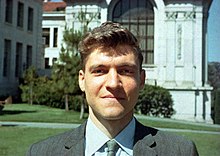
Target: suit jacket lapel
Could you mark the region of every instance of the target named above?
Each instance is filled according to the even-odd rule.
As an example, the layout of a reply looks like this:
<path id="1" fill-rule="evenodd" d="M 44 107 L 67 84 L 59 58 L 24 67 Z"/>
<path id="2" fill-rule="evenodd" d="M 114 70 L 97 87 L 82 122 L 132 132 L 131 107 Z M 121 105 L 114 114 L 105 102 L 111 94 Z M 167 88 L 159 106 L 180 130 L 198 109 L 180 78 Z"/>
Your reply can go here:
<path id="1" fill-rule="evenodd" d="M 64 145 L 65 147 L 63 152 L 65 156 L 84 156 L 85 146 L 85 132 L 86 122 L 84 123 L 73 131 L 72 132 L 69 136 L 65 144 Z"/>
<path id="2" fill-rule="evenodd" d="M 157 131 L 158 130 L 148 127 L 144 126 L 136 120 L 136 128 L 135 132 L 134 141 L 133 155 L 136 156 L 145 156 L 146 154 L 149 156 L 156 156 L 157 154 L 155 150 L 156 144 L 156 143 L 153 136 L 156 135 Z M 77 155 L 84 156 L 85 154 L 85 134 L 86 122 L 80 126 L 72 131 L 72 132 L 68 137 L 67 141 L 65 142 L 64 147 L 62 152 L 64 156 L 79 156 Z"/>
<path id="3" fill-rule="evenodd" d="M 133 155 L 136 156 L 146 156 L 144 155 L 152 156 L 156 156 L 157 154 L 157 152 L 155 150 L 156 145 L 157 145 L 155 140 L 153 136 L 156 135 L 157 131 L 158 130 L 148 127 L 147 127 L 143 125 L 136 120 L 136 128 L 135 132 L 134 141 Z"/>

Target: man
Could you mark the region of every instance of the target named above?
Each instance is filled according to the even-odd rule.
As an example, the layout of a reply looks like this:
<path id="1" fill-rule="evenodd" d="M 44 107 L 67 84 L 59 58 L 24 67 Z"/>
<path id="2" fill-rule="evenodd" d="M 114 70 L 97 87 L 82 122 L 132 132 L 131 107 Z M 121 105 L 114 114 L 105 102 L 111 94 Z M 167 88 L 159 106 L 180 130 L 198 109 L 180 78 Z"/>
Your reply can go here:
<path id="1" fill-rule="evenodd" d="M 106 22 L 85 35 L 79 46 L 82 62 L 82 70 L 79 71 L 79 85 L 82 91 L 85 92 L 86 98 L 89 108 L 89 119 L 79 127 L 68 132 L 51 137 L 45 140 L 32 145 L 27 154 L 33 156 L 59 156 L 63 155 L 68 156 L 72 155 L 76 156 L 87 155 L 85 156 L 114 155 L 120 155 L 127 156 L 131 155 L 140 156 L 189 156 L 198 155 L 196 148 L 192 142 L 181 137 L 169 134 L 150 127 L 145 127 L 136 120 L 133 115 L 133 111 L 138 98 L 139 91 L 143 88 L 145 80 L 145 73 L 142 67 L 143 57 L 139 48 L 138 41 L 131 32 L 116 23 L 110 22 Z"/>

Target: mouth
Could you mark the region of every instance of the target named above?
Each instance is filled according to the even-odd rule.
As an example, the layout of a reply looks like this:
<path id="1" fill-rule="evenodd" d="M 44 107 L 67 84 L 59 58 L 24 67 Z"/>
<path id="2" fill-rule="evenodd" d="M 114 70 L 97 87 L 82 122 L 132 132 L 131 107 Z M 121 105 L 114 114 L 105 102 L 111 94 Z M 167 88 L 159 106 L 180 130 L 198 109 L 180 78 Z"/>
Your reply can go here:
<path id="1" fill-rule="evenodd" d="M 110 95 L 106 95 L 101 97 L 104 99 L 117 100 L 124 100 L 126 98 L 119 96 Z"/>

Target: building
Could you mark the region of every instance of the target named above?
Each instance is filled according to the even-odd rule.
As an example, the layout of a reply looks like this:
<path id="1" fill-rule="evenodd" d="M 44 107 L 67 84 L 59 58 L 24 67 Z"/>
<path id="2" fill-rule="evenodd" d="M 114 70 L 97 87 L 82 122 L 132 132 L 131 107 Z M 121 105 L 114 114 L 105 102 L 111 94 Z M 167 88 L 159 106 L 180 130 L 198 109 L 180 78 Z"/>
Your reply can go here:
<path id="1" fill-rule="evenodd" d="M 1 0 L 0 3 L 0 65 L 0 96 L 16 95 L 18 92 L 19 79 L 21 78 L 23 73 L 27 68 L 34 65 L 37 69 L 42 67 L 43 52 L 42 45 L 42 0 Z"/>
<path id="2" fill-rule="evenodd" d="M 65 29 L 66 23 L 65 19 L 66 15 L 65 13 L 66 3 L 64 2 L 53 2 L 47 1 L 49 2 L 45 2 L 43 6 L 43 19 L 42 23 L 43 39 L 44 47 L 45 51 L 44 60 L 44 68 L 46 69 L 50 69 L 53 64 L 57 59 L 59 57 L 59 53 L 61 48 L 62 42 L 63 32 Z"/>
<path id="3" fill-rule="evenodd" d="M 119 22 L 135 34 L 139 40 L 144 57 L 144 63 L 143 67 L 146 71 L 147 75 L 146 83 L 154 85 L 158 85 L 168 89 L 172 95 L 174 102 L 174 109 L 177 111 L 173 118 L 203 122 L 212 122 L 211 115 L 211 92 L 212 88 L 208 85 L 207 78 L 207 25 L 208 13 L 212 0 L 127 0 L 65 0 L 66 4 L 65 13 L 65 27 L 82 30 L 85 25 L 87 25 L 91 28 L 95 27 L 108 20 Z M 84 19 L 79 16 L 82 11 L 87 14 Z"/>

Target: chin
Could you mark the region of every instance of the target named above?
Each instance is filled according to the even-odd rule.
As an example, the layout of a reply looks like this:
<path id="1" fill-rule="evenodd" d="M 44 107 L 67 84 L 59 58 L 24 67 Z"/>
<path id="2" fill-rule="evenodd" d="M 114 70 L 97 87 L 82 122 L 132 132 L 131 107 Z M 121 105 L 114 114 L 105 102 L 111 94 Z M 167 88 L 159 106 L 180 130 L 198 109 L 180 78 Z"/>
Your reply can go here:
<path id="1" fill-rule="evenodd" d="M 125 117 L 126 116 L 128 115 L 123 111 L 125 110 L 115 110 L 113 111 L 109 111 L 111 112 L 107 111 L 106 110 L 105 114 L 103 114 L 103 118 L 107 119 L 108 120 L 119 120 Z"/>

